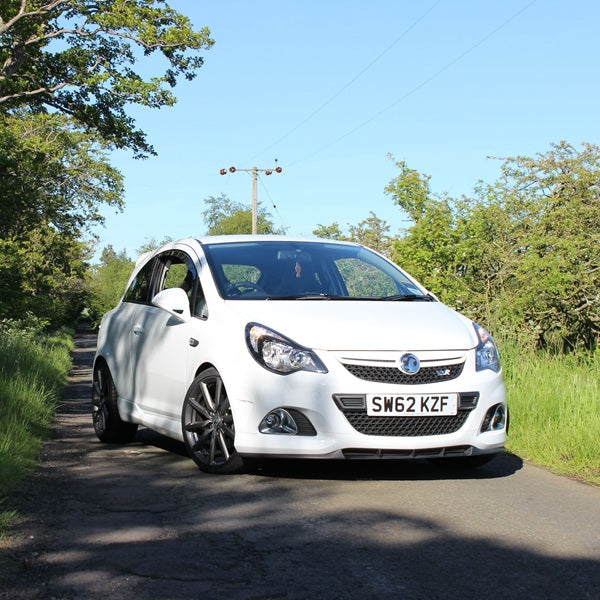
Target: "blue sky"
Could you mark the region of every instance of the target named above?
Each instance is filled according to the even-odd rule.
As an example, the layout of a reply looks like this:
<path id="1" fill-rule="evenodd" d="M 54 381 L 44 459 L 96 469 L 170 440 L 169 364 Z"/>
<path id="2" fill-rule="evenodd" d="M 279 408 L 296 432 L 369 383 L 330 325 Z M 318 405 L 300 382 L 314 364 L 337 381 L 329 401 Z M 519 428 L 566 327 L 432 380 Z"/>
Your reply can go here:
<path id="1" fill-rule="evenodd" d="M 259 178 L 258 199 L 272 215 L 276 225 L 295 235 L 309 236 L 318 224 L 356 224 L 374 212 L 396 233 L 408 225 L 403 214 L 384 193 L 385 186 L 398 172 L 389 154 L 430 177 L 433 192 L 457 197 L 471 194 L 478 181 L 495 182 L 502 162 L 492 158 L 545 153 L 553 142 L 565 140 L 578 147 L 582 142 L 599 143 L 600 58 L 599 45 L 600 3 L 592 0 L 290 0 L 171 0 L 171 6 L 189 16 L 196 27 L 209 26 L 216 45 L 204 54 L 205 64 L 192 82 L 183 81 L 175 88 L 178 104 L 158 111 L 136 109 L 133 113 L 159 156 L 137 161 L 123 153 L 114 153 L 113 163 L 126 177 L 125 209 L 122 213 L 106 210 L 106 227 L 97 229 L 100 249 L 109 244 L 133 257 L 146 240 L 205 235 L 204 199 L 222 194 L 251 206 L 251 178 L 248 172 L 220 175 L 220 168 L 271 168 L 276 157 L 283 173 Z"/>

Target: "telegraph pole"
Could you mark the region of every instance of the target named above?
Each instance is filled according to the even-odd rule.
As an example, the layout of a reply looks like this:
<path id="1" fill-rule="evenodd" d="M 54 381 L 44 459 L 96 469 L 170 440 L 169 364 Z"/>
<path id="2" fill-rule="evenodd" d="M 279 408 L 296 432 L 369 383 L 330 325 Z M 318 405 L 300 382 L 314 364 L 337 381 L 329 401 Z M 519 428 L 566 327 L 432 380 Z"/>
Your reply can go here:
<path id="1" fill-rule="evenodd" d="M 258 209 L 257 194 L 257 182 L 258 172 L 263 172 L 268 176 L 274 172 L 277 173 L 282 173 L 282 169 L 279 165 L 272 169 L 260 169 L 256 167 L 252 167 L 251 169 L 239 169 L 233 166 L 228 169 L 221 169 L 219 174 L 224 175 L 228 173 L 235 173 L 236 171 L 249 172 L 252 174 L 252 234 L 257 234 L 258 224 L 258 218 L 257 213 Z M 277 164 L 277 159 L 275 159 L 275 163 Z"/>

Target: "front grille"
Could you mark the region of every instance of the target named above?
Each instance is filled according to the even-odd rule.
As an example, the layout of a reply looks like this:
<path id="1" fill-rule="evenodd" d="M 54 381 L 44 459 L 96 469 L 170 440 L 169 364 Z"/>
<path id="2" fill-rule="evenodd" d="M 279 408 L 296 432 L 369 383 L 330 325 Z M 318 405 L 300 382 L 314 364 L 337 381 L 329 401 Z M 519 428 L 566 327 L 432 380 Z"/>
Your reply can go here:
<path id="1" fill-rule="evenodd" d="M 459 430 L 467 419 L 471 411 L 477 406 L 479 398 L 479 392 L 460 392 L 459 397 L 458 415 L 448 416 L 383 417 L 368 416 L 366 410 L 366 400 L 364 395 L 358 394 L 336 394 L 332 397 L 338 407 L 355 430 L 365 435 L 414 437 L 449 434 Z"/>
<path id="2" fill-rule="evenodd" d="M 418 417 L 370 417 L 365 413 L 354 411 L 344 411 L 345 416 L 354 429 L 363 434 L 382 436 L 401 436 L 410 437 L 439 435 L 452 433 L 460 429 L 470 414 L 470 411 L 459 411 L 456 416 Z"/>
<path id="3" fill-rule="evenodd" d="M 363 380 L 373 382 L 403 384 L 412 385 L 434 383 L 442 382 L 452 380 L 460 376 L 464 366 L 464 362 L 455 364 L 435 367 L 424 367 L 417 373 L 413 375 L 405 374 L 396 367 L 385 367 L 348 364 L 343 365 L 351 374 Z"/>

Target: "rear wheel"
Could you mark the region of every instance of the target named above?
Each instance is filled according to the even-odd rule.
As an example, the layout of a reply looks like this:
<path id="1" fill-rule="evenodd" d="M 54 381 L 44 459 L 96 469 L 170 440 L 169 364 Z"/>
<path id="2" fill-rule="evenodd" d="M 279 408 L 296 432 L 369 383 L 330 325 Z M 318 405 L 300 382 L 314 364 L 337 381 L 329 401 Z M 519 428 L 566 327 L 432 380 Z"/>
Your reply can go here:
<path id="1" fill-rule="evenodd" d="M 99 360 L 94 367 L 93 376 L 92 399 L 92 414 L 94 429 L 97 436 L 102 442 L 115 443 L 126 443 L 132 441 L 135 436 L 138 426 L 137 424 L 129 423 L 122 420 L 119 414 L 117 403 L 117 392 L 109 369 L 106 363 Z"/>
<path id="2" fill-rule="evenodd" d="M 227 474 L 241 471 L 244 465 L 244 461 L 234 448 L 235 429 L 232 412 L 226 390 L 219 373 L 213 368 L 209 368 L 198 375 L 190 387 L 185 397 L 182 414 L 182 431 L 185 445 L 189 453 L 200 469 L 206 472 Z"/>

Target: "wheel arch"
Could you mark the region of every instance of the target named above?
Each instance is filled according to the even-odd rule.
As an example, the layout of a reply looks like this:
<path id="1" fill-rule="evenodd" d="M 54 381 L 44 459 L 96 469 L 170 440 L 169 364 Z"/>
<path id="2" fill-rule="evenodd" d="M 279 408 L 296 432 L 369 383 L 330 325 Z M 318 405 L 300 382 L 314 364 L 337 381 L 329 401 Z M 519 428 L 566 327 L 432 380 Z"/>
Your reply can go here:
<path id="1" fill-rule="evenodd" d="M 192 381 L 196 379 L 200 373 L 210 368 L 214 368 L 217 372 L 221 373 L 221 372 L 215 364 L 209 361 L 205 361 L 196 368 Z"/>
<path id="2" fill-rule="evenodd" d="M 92 367 L 94 371 L 98 366 L 103 365 L 107 367 L 110 372 L 112 376 L 115 371 L 114 368 L 113 362 L 110 358 L 110 355 L 98 354 L 94 357 L 93 367 Z"/>

